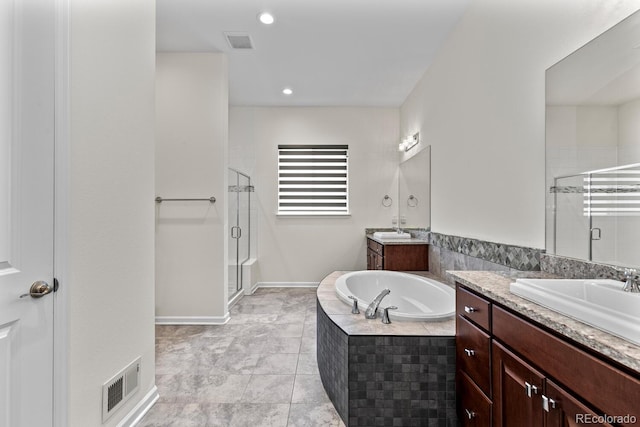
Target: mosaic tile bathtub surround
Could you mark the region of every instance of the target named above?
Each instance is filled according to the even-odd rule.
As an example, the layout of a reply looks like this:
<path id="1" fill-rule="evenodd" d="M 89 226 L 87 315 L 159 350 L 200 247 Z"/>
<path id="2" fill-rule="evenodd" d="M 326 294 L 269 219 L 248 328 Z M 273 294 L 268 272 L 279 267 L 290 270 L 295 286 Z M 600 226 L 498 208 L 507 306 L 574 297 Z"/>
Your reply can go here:
<path id="1" fill-rule="evenodd" d="M 542 255 L 541 260 L 542 271 L 560 276 L 569 279 L 581 279 L 600 278 L 617 280 L 621 281 L 625 281 L 623 267 L 617 267 L 610 265 L 586 261 L 556 255 L 546 254 Z"/>
<path id="2" fill-rule="evenodd" d="M 348 420 L 348 408 L 349 404 L 348 393 L 348 335 L 333 323 L 325 313 L 322 308 L 319 302 L 317 302 L 317 358 L 321 379 L 325 389 L 337 412 L 343 420 Z"/>
<path id="3" fill-rule="evenodd" d="M 498 264 L 513 269 L 525 271 L 540 271 L 540 256 L 545 250 L 505 244 L 497 243 L 462 237 L 431 232 L 430 235 L 430 244 L 439 248 L 487 261 L 491 263 Z"/>
<path id="4" fill-rule="evenodd" d="M 323 384 L 338 413 L 349 427 L 400 426 L 433 426 L 452 427 L 457 425 L 455 402 L 455 338 L 451 336 L 394 336 L 346 335 L 324 312 L 318 304 L 317 316 L 318 338 L 318 366 Z"/>

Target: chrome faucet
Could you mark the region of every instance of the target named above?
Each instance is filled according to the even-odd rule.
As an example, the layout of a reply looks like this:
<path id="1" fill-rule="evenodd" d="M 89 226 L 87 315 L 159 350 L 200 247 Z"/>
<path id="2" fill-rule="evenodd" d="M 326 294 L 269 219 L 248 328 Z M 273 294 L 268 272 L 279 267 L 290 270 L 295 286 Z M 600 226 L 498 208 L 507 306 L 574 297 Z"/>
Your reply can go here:
<path id="1" fill-rule="evenodd" d="M 624 271 L 625 284 L 622 290 L 626 292 L 636 293 L 640 293 L 640 286 L 637 279 L 637 270 L 633 269 L 625 268 Z"/>
<path id="2" fill-rule="evenodd" d="M 365 318 L 370 319 L 375 319 L 377 316 L 377 311 L 380 304 L 383 298 L 391 292 L 389 289 L 385 289 L 378 294 L 375 298 L 367 308 L 365 312 Z"/>
<path id="3" fill-rule="evenodd" d="M 386 324 L 390 324 L 391 322 L 390 318 L 389 317 L 389 310 L 395 310 L 399 308 L 396 306 L 390 306 L 383 309 L 382 323 Z"/>
<path id="4" fill-rule="evenodd" d="M 352 295 L 347 298 L 354 300 L 353 301 L 353 303 L 351 313 L 354 314 L 358 314 L 360 313 L 358 305 L 358 299 L 354 296 Z"/>

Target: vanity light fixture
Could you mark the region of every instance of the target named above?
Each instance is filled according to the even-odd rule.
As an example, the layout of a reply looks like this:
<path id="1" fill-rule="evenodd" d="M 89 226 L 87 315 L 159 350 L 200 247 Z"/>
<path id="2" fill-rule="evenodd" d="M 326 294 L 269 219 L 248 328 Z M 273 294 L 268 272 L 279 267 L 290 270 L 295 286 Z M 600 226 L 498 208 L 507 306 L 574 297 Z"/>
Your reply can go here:
<path id="1" fill-rule="evenodd" d="M 399 151 L 403 151 L 407 152 L 408 151 L 416 145 L 418 144 L 419 140 L 419 132 L 416 132 L 415 134 L 408 136 L 401 141 L 398 147 Z"/>
<path id="2" fill-rule="evenodd" d="M 293 90 L 291 88 L 287 87 L 282 90 L 282 92 L 283 94 L 288 96 L 293 94 Z"/>
<path id="3" fill-rule="evenodd" d="M 274 20 L 274 16 L 267 12 L 263 12 L 258 15 L 258 20 L 262 23 L 266 25 L 270 25 L 274 23 L 275 19 Z"/>

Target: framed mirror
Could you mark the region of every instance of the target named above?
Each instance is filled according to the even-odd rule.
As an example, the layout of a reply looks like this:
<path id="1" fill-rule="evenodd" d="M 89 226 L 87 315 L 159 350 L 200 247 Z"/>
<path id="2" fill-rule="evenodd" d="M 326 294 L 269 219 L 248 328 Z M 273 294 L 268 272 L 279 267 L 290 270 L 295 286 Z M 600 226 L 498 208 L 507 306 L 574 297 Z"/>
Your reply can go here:
<path id="1" fill-rule="evenodd" d="M 409 228 L 430 229 L 430 186 L 431 146 L 425 146 L 421 147 L 417 146 L 415 154 L 412 150 L 404 154 L 403 158 L 399 165 L 398 184 L 399 182 L 398 201 L 398 219 L 399 227 L 404 229 Z"/>
<path id="2" fill-rule="evenodd" d="M 546 75 L 546 248 L 548 253 L 602 263 L 623 266 L 640 266 L 640 255 L 636 243 L 640 237 L 640 11 L 629 17 L 547 70 Z"/>

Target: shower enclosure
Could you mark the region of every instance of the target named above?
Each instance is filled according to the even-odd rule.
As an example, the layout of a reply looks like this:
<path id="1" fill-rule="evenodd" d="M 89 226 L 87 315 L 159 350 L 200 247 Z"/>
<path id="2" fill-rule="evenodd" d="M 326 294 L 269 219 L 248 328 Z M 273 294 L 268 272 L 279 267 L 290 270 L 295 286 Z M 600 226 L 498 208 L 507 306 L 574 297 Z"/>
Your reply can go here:
<path id="1" fill-rule="evenodd" d="M 552 232 L 552 247 L 548 248 L 549 252 L 564 256 L 602 263 L 618 265 L 637 265 L 640 261 L 636 255 L 636 243 L 640 237 L 640 222 L 637 217 L 640 216 L 640 164 L 633 164 L 572 175 L 556 177 L 550 190 L 554 198 L 554 226 Z"/>
<path id="2" fill-rule="evenodd" d="M 229 228 L 230 237 L 229 240 L 229 259 L 228 298 L 229 302 L 235 301 L 240 296 L 245 284 L 243 270 L 243 265 L 248 262 L 251 256 L 251 206 L 253 189 L 250 176 L 233 168 L 229 168 L 228 188 L 229 196 L 228 200 Z"/>

